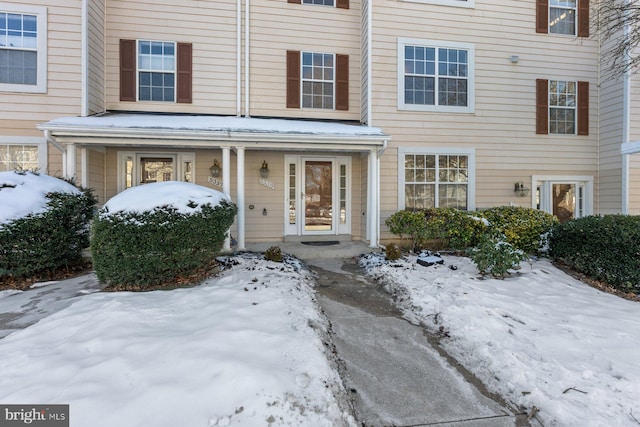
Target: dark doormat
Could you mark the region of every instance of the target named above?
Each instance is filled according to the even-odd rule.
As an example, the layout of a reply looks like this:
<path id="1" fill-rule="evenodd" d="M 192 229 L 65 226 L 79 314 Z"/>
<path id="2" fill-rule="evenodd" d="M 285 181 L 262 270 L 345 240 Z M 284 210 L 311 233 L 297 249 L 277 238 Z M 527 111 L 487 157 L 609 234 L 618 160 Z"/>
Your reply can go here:
<path id="1" fill-rule="evenodd" d="M 339 244 L 339 241 L 302 241 L 301 243 L 306 245 L 317 246 L 326 246 Z"/>

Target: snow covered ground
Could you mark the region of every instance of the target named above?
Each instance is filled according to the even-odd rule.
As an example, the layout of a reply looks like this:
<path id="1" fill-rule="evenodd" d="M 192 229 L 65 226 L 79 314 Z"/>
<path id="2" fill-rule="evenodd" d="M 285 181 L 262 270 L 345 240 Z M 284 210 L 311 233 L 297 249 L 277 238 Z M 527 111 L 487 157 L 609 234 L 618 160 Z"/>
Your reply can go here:
<path id="1" fill-rule="evenodd" d="M 599 291 L 563 273 L 545 259 L 522 263 L 518 274 L 504 280 L 479 278 L 475 266 L 468 258 L 444 256 L 445 264 L 425 267 L 416 264 L 416 256 L 381 266 L 379 257 L 369 256 L 360 260 L 373 277 L 384 282 L 388 291 L 394 294 L 409 319 L 424 323 L 429 329 L 443 336 L 442 345 L 453 356 L 483 381 L 489 389 L 530 411 L 535 407 L 539 409 L 537 418 L 546 426 L 637 426 L 640 422 L 640 304 Z"/>
<path id="2" fill-rule="evenodd" d="M 327 327 L 316 306 L 308 272 L 296 263 L 280 264 L 249 256 L 234 258 L 240 264 L 194 288 L 142 293 L 96 293 L 79 298 L 75 303 L 27 328 L 0 339 L 0 403 L 70 404 L 71 426 L 81 427 L 144 426 L 165 427 L 186 426 L 342 426 L 355 425 L 354 420 L 340 403 L 343 390 L 337 373 L 327 359 L 323 342 Z M 3 293 L 2 299 L 12 299 L 11 293 Z"/>

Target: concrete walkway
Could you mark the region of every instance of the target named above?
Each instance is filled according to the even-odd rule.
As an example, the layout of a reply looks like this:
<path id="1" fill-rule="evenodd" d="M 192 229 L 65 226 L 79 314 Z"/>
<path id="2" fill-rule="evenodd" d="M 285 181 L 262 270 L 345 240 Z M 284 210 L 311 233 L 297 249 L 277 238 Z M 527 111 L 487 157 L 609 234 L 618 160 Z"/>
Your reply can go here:
<path id="1" fill-rule="evenodd" d="M 439 350 L 430 345 L 426 331 L 420 326 L 413 325 L 403 319 L 391 300 L 378 285 L 369 282 L 361 273 L 354 260 L 326 259 L 307 259 L 308 264 L 318 275 L 319 302 L 332 324 L 338 357 L 344 361 L 343 382 L 352 395 L 357 419 L 364 426 L 476 426 L 481 427 L 526 426 L 526 418 L 521 415 L 517 416 L 495 396 L 490 396 L 472 376 L 453 367 Z"/>

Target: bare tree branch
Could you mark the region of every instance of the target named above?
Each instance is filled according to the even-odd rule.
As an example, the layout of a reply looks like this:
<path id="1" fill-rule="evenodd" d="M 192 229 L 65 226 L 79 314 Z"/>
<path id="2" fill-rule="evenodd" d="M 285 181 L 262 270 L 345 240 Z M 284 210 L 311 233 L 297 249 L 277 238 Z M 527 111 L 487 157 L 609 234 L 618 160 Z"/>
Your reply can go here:
<path id="1" fill-rule="evenodd" d="M 607 66 L 607 77 L 617 78 L 628 72 L 637 72 L 640 68 L 640 53 L 637 48 L 640 43 L 640 0 L 596 0 L 592 12 L 593 16 L 592 25 L 595 34 L 600 36 L 603 49 L 602 60 Z"/>

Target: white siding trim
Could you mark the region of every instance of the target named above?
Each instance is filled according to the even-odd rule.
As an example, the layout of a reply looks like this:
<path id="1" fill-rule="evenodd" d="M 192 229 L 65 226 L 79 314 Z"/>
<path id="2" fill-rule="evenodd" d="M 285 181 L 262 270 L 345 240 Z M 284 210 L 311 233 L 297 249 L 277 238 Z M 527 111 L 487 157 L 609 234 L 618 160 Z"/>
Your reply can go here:
<path id="1" fill-rule="evenodd" d="M 397 168 L 398 180 L 398 210 L 403 210 L 405 207 L 405 179 L 404 158 L 405 154 L 421 154 L 444 155 L 464 155 L 468 156 L 468 171 L 467 204 L 467 211 L 474 211 L 476 208 L 475 204 L 476 194 L 476 154 L 475 149 L 465 148 L 440 148 L 418 147 L 400 147 L 398 150 L 398 164 Z"/>

